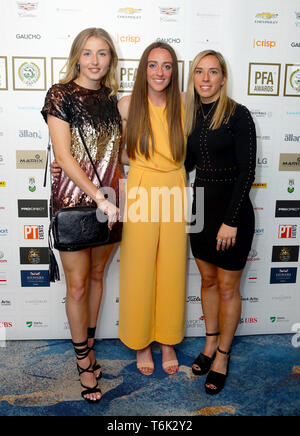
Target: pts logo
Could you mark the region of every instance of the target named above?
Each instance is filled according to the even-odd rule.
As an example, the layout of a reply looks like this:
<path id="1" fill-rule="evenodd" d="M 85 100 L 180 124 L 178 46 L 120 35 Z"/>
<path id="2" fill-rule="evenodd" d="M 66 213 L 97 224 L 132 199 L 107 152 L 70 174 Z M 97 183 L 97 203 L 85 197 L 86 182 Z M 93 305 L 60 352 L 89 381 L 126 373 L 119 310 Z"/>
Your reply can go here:
<path id="1" fill-rule="evenodd" d="M 24 239 L 44 239 L 44 226 L 42 225 L 24 225 Z"/>
<path id="2" fill-rule="evenodd" d="M 279 239 L 284 238 L 296 238 L 297 229 L 297 225 L 287 224 L 281 224 L 283 225 L 279 225 L 278 236 Z"/>
<path id="3" fill-rule="evenodd" d="M 260 95 L 269 96 L 267 95 L 275 96 L 279 96 L 280 70 L 281 66 L 282 65 L 278 64 L 249 63 L 248 89 L 248 95 Z"/>

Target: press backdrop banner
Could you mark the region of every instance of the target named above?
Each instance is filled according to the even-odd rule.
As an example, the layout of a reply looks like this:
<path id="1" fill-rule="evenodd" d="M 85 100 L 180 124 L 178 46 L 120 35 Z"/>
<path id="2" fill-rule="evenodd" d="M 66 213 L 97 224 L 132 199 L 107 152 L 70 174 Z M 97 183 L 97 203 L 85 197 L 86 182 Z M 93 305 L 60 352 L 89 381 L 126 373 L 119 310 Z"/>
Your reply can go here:
<path id="1" fill-rule="evenodd" d="M 299 252 L 300 228 L 300 14 L 299 0 L 212 0 L 205 2 L 194 0 L 113 0 L 109 1 L 89 0 L 0 0 L 0 273 L 0 324 L 1 338 L 16 339 L 37 339 L 70 338 L 70 331 L 65 312 L 65 279 L 61 268 L 62 281 L 49 285 L 47 244 L 49 187 L 43 188 L 43 180 L 48 132 L 40 113 L 47 89 L 63 77 L 67 57 L 74 37 L 83 29 L 89 27 L 103 27 L 110 33 L 115 43 L 119 57 L 119 97 L 131 92 L 139 59 L 145 47 L 154 41 L 162 40 L 171 44 L 178 54 L 181 88 L 185 91 L 190 62 L 199 51 L 210 48 L 223 52 L 229 66 L 229 90 L 232 97 L 249 108 L 256 124 L 258 145 L 256 178 L 251 193 L 255 210 L 256 222 L 254 239 L 242 280 L 241 289 L 243 309 L 237 335 L 291 333 L 293 325 L 300 322 Z M 97 333 L 98 338 L 118 338 L 118 312 L 119 250 L 117 246 L 105 274 L 103 301 Z M 188 266 L 186 308 L 186 337 L 206 334 L 200 299 L 200 277 L 193 258 L 189 251 Z M 189 181 L 189 187 L 193 182 L 193 173 Z"/>

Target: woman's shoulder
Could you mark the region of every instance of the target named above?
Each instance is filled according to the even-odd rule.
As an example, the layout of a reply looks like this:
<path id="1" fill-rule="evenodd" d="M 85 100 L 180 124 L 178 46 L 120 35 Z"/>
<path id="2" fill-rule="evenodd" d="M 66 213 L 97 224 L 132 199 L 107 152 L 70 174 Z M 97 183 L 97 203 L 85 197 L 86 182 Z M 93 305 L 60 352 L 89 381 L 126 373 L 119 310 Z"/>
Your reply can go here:
<path id="1" fill-rule="evenodd" d="M 235 109 L 233 115 L 233 117 L 239 119 L 243 119 L 252 118 L 250 110 L 244 105 L 240 103 L 235 102 Z"/>

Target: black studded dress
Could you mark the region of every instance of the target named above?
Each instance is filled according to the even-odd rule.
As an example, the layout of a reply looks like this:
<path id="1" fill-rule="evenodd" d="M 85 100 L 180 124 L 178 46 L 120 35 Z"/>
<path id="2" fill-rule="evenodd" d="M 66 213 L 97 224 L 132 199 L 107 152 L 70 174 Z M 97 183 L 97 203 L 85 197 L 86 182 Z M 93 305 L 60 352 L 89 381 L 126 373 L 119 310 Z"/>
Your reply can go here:
<path id="1" fill-rule="evenodd" d="M 202 231 L 195 233 L 191 232 L 190 237 L 191 247 L 194 257 L 210 263 L 227 270 L 239 270 L 243 268 L 247 260 L 247 256 L 251 248 L 254 232 L 254 214 L 253 207 L 249 198 L 249 192 L 255 176 L 256 154 L 256 135 L 255 126 L 250 113 L 245 106 L 237 104 L 234 112 L 227 124 L 223 123 L 218 129 L 214 130 L 209 129 L 209 125 L 214 112 L 213 103 L 202 105 L 204 117 L 200 109 L 197 113 L 195 129 L 189 137 L 187 145 L 186 170 L 190 171 L 195 168 L 196 172 L 194 187 L 193 214 L 198 208 L 203 206 L 196 203 L 197 198 L 194 192 L 198 186 L 204 188 L 204 225 Z M 216 237 L 222 222 L 237 229 L 236 245 L 226 250 L 216 250 Z"/>

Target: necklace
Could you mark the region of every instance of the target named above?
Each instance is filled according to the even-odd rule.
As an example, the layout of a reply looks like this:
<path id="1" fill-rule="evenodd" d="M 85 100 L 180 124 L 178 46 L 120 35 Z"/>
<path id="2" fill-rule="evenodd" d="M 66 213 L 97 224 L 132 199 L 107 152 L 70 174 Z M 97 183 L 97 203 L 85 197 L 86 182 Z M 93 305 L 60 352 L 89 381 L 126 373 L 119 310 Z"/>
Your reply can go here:
<path id="1" fill-rule="evenodd" d="M 204 113 L 201 102 L 200 105 L 200 106 L 203 117 L 203 118 L 205 121 L 214 107 L 216 103 L 216 101 L 215 101 L 210 109 L 206 115 Z"/>

